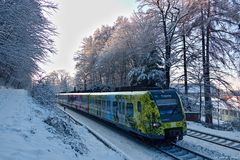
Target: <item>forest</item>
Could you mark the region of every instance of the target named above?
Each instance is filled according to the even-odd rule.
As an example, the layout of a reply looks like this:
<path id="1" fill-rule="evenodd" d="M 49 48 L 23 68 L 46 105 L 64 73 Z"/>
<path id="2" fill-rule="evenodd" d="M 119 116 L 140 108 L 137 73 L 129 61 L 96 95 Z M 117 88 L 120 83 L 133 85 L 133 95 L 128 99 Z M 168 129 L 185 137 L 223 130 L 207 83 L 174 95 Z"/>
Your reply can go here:
<path id="1" fill-rule="evenodd" d="M 227 77 L 238 76 L 239 72 L 239 63 L 240 17 L 240 1 L 234 0 L 137 0 L 138 5 L 138 9 L 130 18 L 120 17 L 116 20 L 113 26 L 104 25 L 96 30 L 91 36 L 85 38 L 81 45 L 81 49 L 75 53 L 76 68 L 77 72 L 75 77 L 75 81 L 78 89 L 100 88 L 126 86 L 157 86 L 165 89 L 179 85 L 184 86 L 183 93 L 187 100 L 188 91 L 190 85 L 194 84 L 199 86 L 203 92 L 206 120 L 207 123 L 212 124 L 212 111 L 213 109 L 211 97 L 222 98 L 215 94 L 217 92 L 234 90 Z"/>
<path id="2" fill-rule="evenodd" d="M 52 37 L 56 35 L 56 30 L 52 23 L 46 18 L 45 14 L 49 14 L 51 10 L 56 10 L 57 6 L 53 3 L 43 0 L 0 0 L 0 85 L 9 86 L 16 88 L 30 88 L 37 91 L 48 90 L 55 87 L 55 91 L 47 92 L 50 96 L 55 94 L 57 85 L 57 92 L 63 91 L 80 90 L 92 90 L 96 89 L 109 90 L 112 88 L 126 86 L 157 86 L 163 89 L 174 88 L 179 86 L 183 86 L 182 94 L 187 104 L 190 101 L 188 97 L 189 87 L 193 85 L 197 85 L 202 95 L 200 95 L 200 105 L 204 106 L 206 117 L 206 123 L 212 124 L 212 111 L 213 109 L 212 98 L 223 99 L 216 93 L 223 92 L 233 92 L 234 90 L 229 79 L 230 78 L 239 76 L 240 66 L 240 0 L 135 0 L 138 5 L 138 9 L 128 18 L 119 15 L 113 26 L 103 25 L 95 30 L 93 34 L 84 38 L 82 42 L 79 41 L 80 49 L 75 52 L 73 57 L 76 64 L 76 74 L 74 78 L 64 71 L 56 71 L 51 73 L 46 76 L 42 76 L 42 71 L 38 64 L 48 61 L 48 56 L 55 53 L 54 41 Z M 36 82 L 33 77 L 40 77 Z M 41 95 L 37 98 L 43 98 Z M 36 95 L 37 92 L 32 92 Z"/>

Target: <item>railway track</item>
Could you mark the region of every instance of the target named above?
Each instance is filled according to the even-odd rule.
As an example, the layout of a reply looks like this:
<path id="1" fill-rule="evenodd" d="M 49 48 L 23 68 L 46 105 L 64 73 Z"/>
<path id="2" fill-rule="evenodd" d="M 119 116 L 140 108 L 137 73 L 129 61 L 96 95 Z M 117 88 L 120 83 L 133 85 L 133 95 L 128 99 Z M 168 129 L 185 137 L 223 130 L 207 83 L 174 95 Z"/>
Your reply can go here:
<path id="1" fill-rule="evenodd" d="M 214 160 L 211 158 L 206 156 L 199 153 L 186 148 L 178 145 L 174 143 L 172 143 L 165 146 L 154 146 L 154 148 L 170 157 L 177 160 L 190 160 L 188 159 L 195 160 Z M 75 120 L 71 114 L 66 112 L 73 120 L 78 122 L 79 123 L 77 120 Z M 106 144 L 105 143 L 107 142 L 104 142 L 105 146 Z M 110 145 L 108 144 L 107 144 L 108 147 Z M 62 110 L 65 112 L 63 108 Z"/>
<path id="2" fill-rule="evenodd" d="M 178 145 L 174 143 L 172 143 L 168 145 L 163 147 L 162 146 L 158 147 L 154 147 L 158 150 L 173 158 L 177 160 L 190 160 L 188 159 L 195 160 L 213 160 L 213 159 L 207 156 L 197 152 L 191 150 L 184 147 Z"/>
<path id="3" fill-rule="evenodd" d="M 229 148 L 235 150 L 240 151 L 240 141 L 228 138 L 215 135 L 199 131 L 191 129 L 188 129 L 187 132 L 187 136 L 188 136 L 199 139 L 212 143 Z"/>

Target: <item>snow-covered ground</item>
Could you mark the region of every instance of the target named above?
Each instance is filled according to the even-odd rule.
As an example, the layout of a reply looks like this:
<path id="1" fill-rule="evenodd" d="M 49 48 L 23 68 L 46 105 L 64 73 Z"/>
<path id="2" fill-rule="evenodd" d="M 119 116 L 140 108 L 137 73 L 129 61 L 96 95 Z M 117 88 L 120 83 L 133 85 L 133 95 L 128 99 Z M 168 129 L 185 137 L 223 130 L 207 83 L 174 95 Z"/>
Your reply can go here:
<path id="1" fill-rule="evenodd" d="M 32 160 L 37 159 L 52 160 L 56 159 L 61 160 L 75 159 L 88 160 L 94 160 L 108 159 L 121 160 L 126 158 L 122 154 L 114 151 L 105 145 L 89 132 L 85 127 L 75 123 L 65 114 L 59 110 L 53 107 L 44 107 L 34 103 L 34 101 L 25 90 L 4 89 L 0 89 L 0 160 Z"/>
<path id="2" fill-rule="evenodd" d="M 132 136 L 128 136 L 128 133 L 126 132 L 121 131 L 121 130 L 114 127 L 107 126 L 95 120 L 78 113 L 67 108 L 64 110 L 68 113 L 78 121 L 87 126 L 99 134 L 107 141 L 111 143 L 119 149 L 125 155 L 127 155 L 128 159 L 133 160 L 157 160 L 161 159 L 166 160 L 172 160 L 172 158 L 171 158 L 151 147 L 138 140 L 134 137 Z M 63 109 L 63 107 L 59 106 L 59 107 Z"/>
<path id="3" fill-rule="evenodd" d="M 66 112 L 85 125 L 93 129 L 100 134 L 106 139 L 112 143 L 124 153 L 131 159 L 145 160 L 147 159 L 151 160 L 160 159 L 171 159 L 165 155 L 158 152 L 145 144 L 137 142 L 136 139 L 129 137 L 120 133 L 116 128 L 107 127 L 93 119 L 93 120 L 81 114 L 75 112 L 66 108 Z M 197 152 L 207 155 L 211 155 L 212 158 L 217 160 L 220 159 L 224 160 L 227 159 L 236 160 L 240 159 L 239 155 L 239 151 L 236 151 L 223 147 L 207 142 L 200 140 L 187 136 L 185 136 L 183 140 L 178 142 L 179 144 Z M 198 123 L 188 122 L 188 127 L 194 129 L 208 132 L 209 129 L 209 133 L 215 133 L 218 131 L 210 129 L 205 127 Z M 237 138 L 239 132 L 224 131 L 226 136 L 229 133 L 233 135 Z M 223 131 L 220 131 L 219 134 L 220 136 Z M 62 108 L 61 106 L 58 107 Z"/>
<path id="4" fill-rule="evenodd" d="M 40 160 L 57 159 L 61 160 L 72 159 L 94 160 L 111 159 L 117 160 L 128 159 L 134 159 L 143 160 L 172 159 L 157 151 L 153 148 L 127 136 L 122 134 L 117 129 L 113 129 L 100 124 L 97 122 L 82 115 L 67 109 L 66 110 L 73 115 L 74 118 L 84 124 L 83 126 L 76 123 L 59 109 L 54 107 L 44 107 L 35 103 L 25 90 L 4 89 L 0 89 L 0 160 L 31 160 L 35 159 Z M 215 159 L 240 159 L 240 153 L 236 151 L 200 140 L 191 137 L 185 136 L 183 141 L 177 143 L 194 150 L 211 156 Z M 207 128 L 198 123 L 188 122 L 188 128 L 210 133 L 235 139 L 240 139 L 240 132 L 234 131 L 219 131 Z M 85 125 L 96 133 L 98 133 L 112 147 L 109 147 L 102 142 L 86 129 Z"/>
<path id="5" fill-rule="evenodd" d="M 224 137 L 230 138 L 233 139 L 240 140 L 240 132 L 238 131 L 224 131 L 208 128 L 207 128 L 200 123 L 191 122 L 187 122 L 187 125 L 189 129 L 199 130 L 200 131 L 212 134 L 217 135 Z"/>
<path id="6" fill-rule="evenodd" d="M 235 150 L 234 150 L 221 146 L 208 142 L 194 138 L 187 136 L 185 136 L 183 140 L 184 141 L 178 142 L 178 143 L 184 146 L 190 148 L 188 149 L 193 149 L 201 153 L 208 154 L 206 155 L 211 155 L 212 158 L 217 159 L 223 159 L 223 160 L 227 159 L 231 159 L 240 160 L 240 152 Z M 187 127 L 190 129 L 198 130 L 199 131 L 209 133 L 214 135 L 218 135 L 224 137 L 239 140 L 240 138 L 240 132 L 236 131 L 223 131 L 207 128 L 201 124 L 199 123 L 191 122 L 187 122 Z"/>
<path id="7" fill-rule="evenodd" d="M 158 152 L 155 149 L 135 140 L 137 139 L 129 137 L 124 134 L 120 133 L 117 128 L 108 127 L 105 125 L 96 121 L 95 119 L 92 119 L 76 112 L 66 108 L 65 111 L 73 116 L 76 120 L 93 129 L 100 134 L 106 139 L 112 143 L 124 153 L 131 159 L 146 160 L 146 159 L 151 160 L 164 159 L 171 159 L 165 155 Z M 240 159 L 239 155 L 239 151 L 236 151 L 223 147 L 207 142 L 200 140 L 187 136 L 185 136 L 183 140 L 178 142 L 179 144 L 188 148 L 192 150 L 192 149 L 200 153 L 207 155 L 211 155 L 212 158 L 217 160 L 220 159 L 224 160 L 227 159 L 236 160 Z M 207 128 L 198 123 L 188 122 L 188 127 L 194 129 L 201 131 L 205 131 L 213 134 L 217 132 L 219 136 L 224 132 L 224 135 L 234 135 L 234 138 L 238 139 L 239 132 L 223 131 L 218 131 Z M 60 105 L 59 107 L 63 109 Z"/>

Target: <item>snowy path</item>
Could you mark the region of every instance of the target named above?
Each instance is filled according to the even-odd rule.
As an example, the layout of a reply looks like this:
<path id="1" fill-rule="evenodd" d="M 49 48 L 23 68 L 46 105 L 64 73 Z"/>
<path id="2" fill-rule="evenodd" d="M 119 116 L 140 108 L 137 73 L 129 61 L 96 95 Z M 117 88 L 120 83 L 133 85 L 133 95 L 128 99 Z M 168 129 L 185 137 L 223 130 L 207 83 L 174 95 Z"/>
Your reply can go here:
<path id="1" fill-rule="evenodd" d="M 115 152 L 107 147 L 94 136 L 84 127 L 76 124 L 67 116 L 57 109 L 36 105 L 32 99 L 25 90 L 0 89 L 0 160 L 79 160 L 77 159 L 86 160 L 124 160 L 123 156 Z"/>
<path id="2" fill-rule="evenodd" d="M 152 148 L 150 148 L 144 144 L 143 144 L 135 139 L 131 139 L 131 136 L 127 136 L 127 133 L 121 131 L 117 131 L 117 129 L 113 127 L 107 127 L 107 126 L 97 122 L 81 114 L 77 113 L 76 112 L 66 108 L 65 111 L 70 114 L 81 123 L 95 130 L 96 132 L 109 141 L 122 151 L 124 153 L 132 160 L 154 160 L 165 159 L 163 160 L 172 159 L 159 152 Z M 58 106 L 62 109 L 64 107 Z"/>

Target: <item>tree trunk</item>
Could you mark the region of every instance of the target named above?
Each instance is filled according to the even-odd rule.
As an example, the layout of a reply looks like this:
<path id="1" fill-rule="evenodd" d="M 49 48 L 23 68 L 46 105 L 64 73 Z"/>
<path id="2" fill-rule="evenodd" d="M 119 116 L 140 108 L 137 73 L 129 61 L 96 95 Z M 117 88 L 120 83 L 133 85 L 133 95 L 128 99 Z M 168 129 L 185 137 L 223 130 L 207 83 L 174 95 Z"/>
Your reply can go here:
<path id="1" fill-rule="evenodd" d="M 210 125 L 212 125 L 212 110 L 213 108 L 211 98 L 210 80 L 210 61 L 209 57 L 210 37 L 211 30 L 210 32 L 210 21 L 207 26 L 206 43 L 206 56 L 205 67 L 204 82 L 205 104 L 205 111 L 206 117 L 205 122 Z M 208 2 L 208 11 L 207 16 L 209 20 L 210 14 L 210 0 Z"/>
<path id="2" fill-rule="evenodd" d="M 183 53 L 184 67 L 184 80 L 185 94 L 187 97 L 188 93 L 188 89 L 187 74 L 187 66 L 186 51 L 186 37 L 184 33 L 183 38 Z"/>
<path id="3" fill-rule="evenodd" d="M 201 11 L 202 21 L 202 28 L 201 26 L 202 34 L 202 58 L 203 70 L 204 88 L 205 109 L 205 121 L 208 125 L 212 125 L 212 107 L 210 89 L 210 74 L 209 69 L 210 65 L 209 64 L 209 52 L 210 34 L 210 25 L 208 22 L 207 29 L 207 34 L 205 35 L 204 18 L 203 7 Z M 208 1 L 208 10 L 207 16 L 209 19 L 210 15 L 210 4 Z M 205 41 L 205 36 L 206 36 L 206 42 Z"/>
<path id="4" fill-rule="evenodd" d="M 205 76 L 204 78 L 205 74 L 205 67 L 206 69 L 205 64 L 205 34 L 204 19 L 203 7 L 202 5 L 201 12 L 201 17 L 202 23 L 201 28 L 201 32 L 202 36 L 201 34 L 202 38 L 202 59 L 203 71 L 203 75 L 204 85 L 205 87 Z M 204 92 L 205 92 L 205 88 L 204 87 Z"/>
<path id="5" fill-rule="evenodd" d="M 167 30 L 166 19 L 165 20 L 164 15 L 162 15 L 163 19 L 163 27 L 164 31 L 165 45 L 165 68 L 166 76 L 165 74 L 166 78 L 166 83 L 165 88 L 168 89 L 169 89 L 170 85 L 170 65 L 171 67 L 170 63 L 171 47 L 169 41 Z"/>
<path id="6" fill-rule="evenodd" d="M 200 105 L 199 111 L 200 113 L 200 120 L 201 122 L 202 112 L 202 85 L 200 81 L 199 85 L 200 89 L 200 101 L 199 99 L 200 103 L 199 101 Z"/>
<path id="7" fill-rule="evenodd" d="M 84 80 L 84 91 L 88 90 L 87 89 L 87 83 L 85 78 Z"/>
<path id="8" fill-rule="evenodd" d="M 166 74 L 166 89 L 169 89 L 170 85 L 170 59 L 171 49 L 169 45 L 167 45 L 166 48 L 167 48 L 166 53 L 166 62 L 165 66 Z"/>

